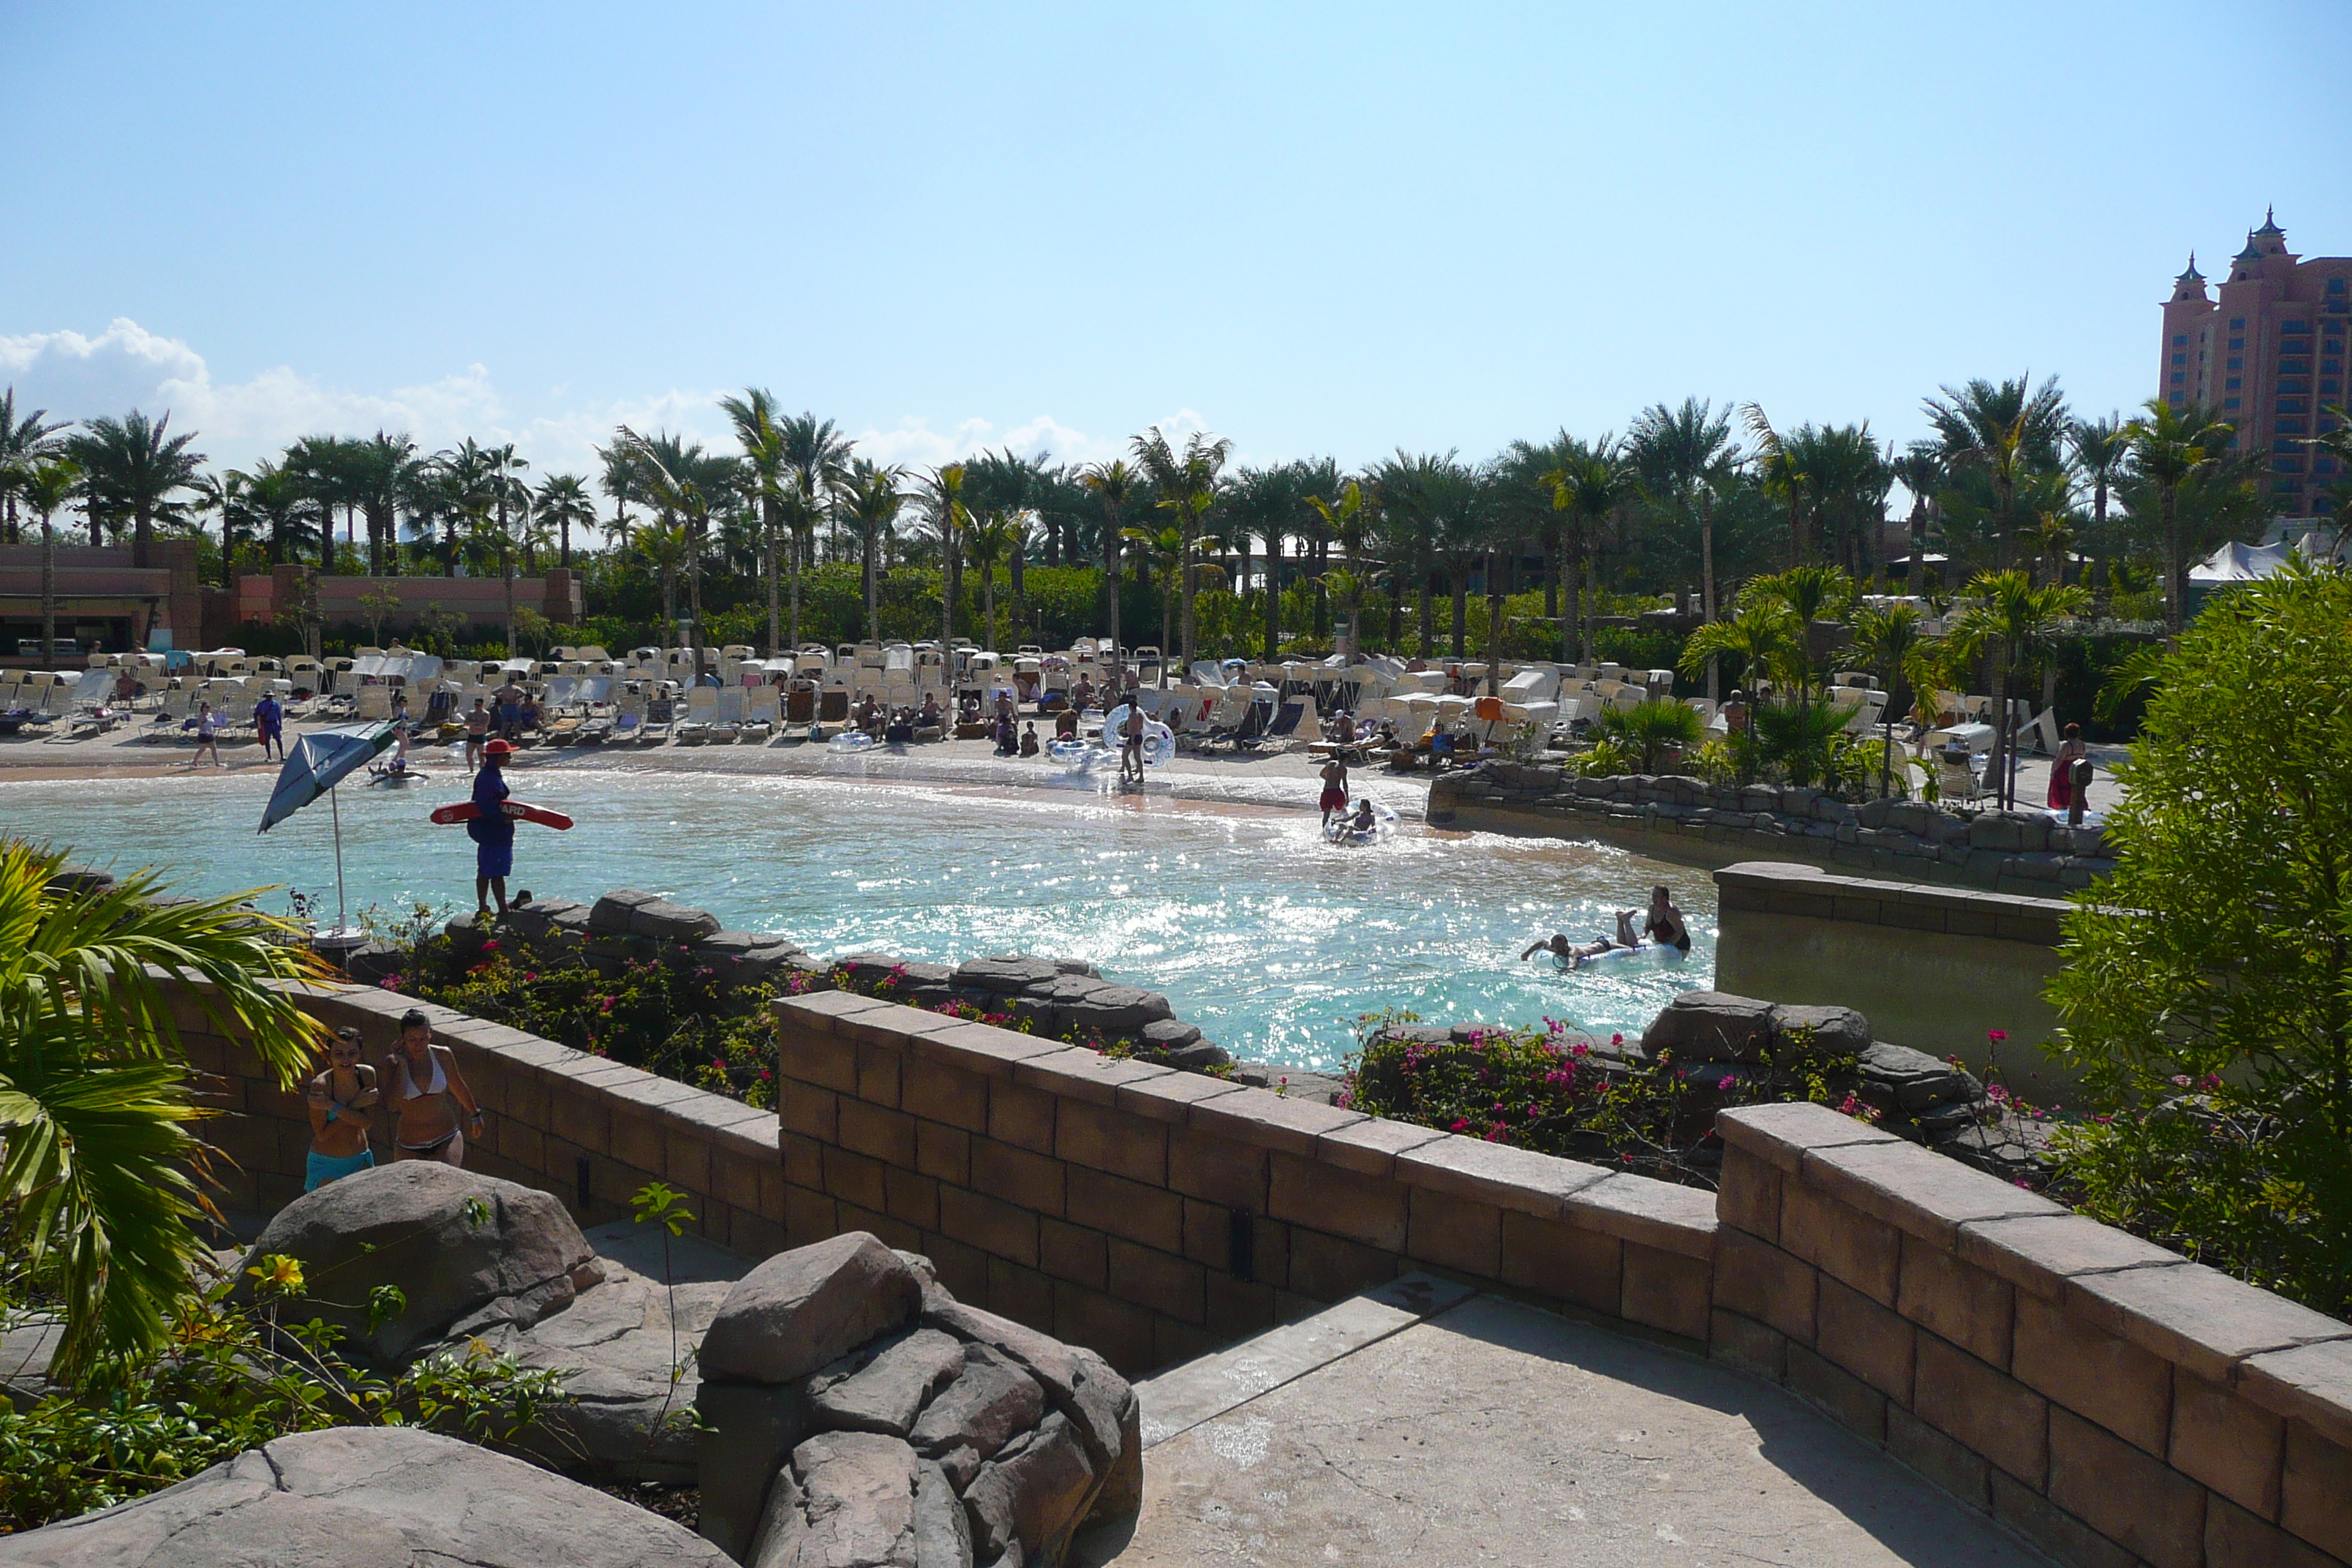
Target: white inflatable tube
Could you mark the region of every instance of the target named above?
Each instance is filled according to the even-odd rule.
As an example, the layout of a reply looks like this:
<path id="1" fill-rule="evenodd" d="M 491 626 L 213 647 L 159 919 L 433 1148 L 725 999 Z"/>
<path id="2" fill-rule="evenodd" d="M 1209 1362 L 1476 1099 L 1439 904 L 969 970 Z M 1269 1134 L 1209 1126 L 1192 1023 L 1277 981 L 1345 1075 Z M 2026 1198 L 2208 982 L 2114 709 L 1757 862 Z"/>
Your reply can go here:
<path id="1" fill-rule="evenodd" d="M 827 743 L 830 750 L 841 752 L 857 752 L 871 749 L 880 744 L 872 735 L 859 730 L 848 730 L 834 736 Z"/>
<path id="2" fill-rule="evenodd" d="M 1147 717 L 1142 747 L 1142 761 L 1147 767 L 1159 767 L 1172 760 L 1175 751 L 1175 736 L 1169 727 Z M 1124 748 L 1123 731 L 1129 710 L 1129 705 L 1121 704 L 1106 715 L 1103 731 L 1106 746 L 1115 751 Z"/>
<path id="3" fill-rule="evenodd" d="M 1686 955 L 1672 945 L 1645 941 L 1633 948 L 1613 946 L 1605 952 L 1575 962 L 1554 953 L 1554 963 L 1562 973 L 1600 963 L 1635 957 L 1642 957 L 1667 963 L 1678 963 Z"/>
<path id="4" fill-rule="evenodd" d="M 1365 845 L 1393 835 L 1398 820 L 1396 813 L 1375 804 L 1375 822 L 1369 830 L 1357 826 L 1353 813 L 1335 816 L 1323 827 L 1327 841 L 1342 845 Z"/>

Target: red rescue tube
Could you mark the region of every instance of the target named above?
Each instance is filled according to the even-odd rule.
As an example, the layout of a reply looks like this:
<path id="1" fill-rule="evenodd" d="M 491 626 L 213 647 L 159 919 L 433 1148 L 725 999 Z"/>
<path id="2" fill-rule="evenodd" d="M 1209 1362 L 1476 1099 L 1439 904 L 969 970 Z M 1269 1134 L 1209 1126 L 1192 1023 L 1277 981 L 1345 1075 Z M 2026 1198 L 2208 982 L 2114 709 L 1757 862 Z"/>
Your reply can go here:
<path id="1" fill-rule="evenodd" d="M 528 803 L 509 799 L 501 804 L 503 814 L 509 817 L 562 830 L 569 830 L 573 825 L 573 819 L 560 812 Z M 466 801 L 436 808 L 430 815 L 430 822 L 443 826 L 457 825 L 472 820 L 480 814 L 475 802 Z"/>

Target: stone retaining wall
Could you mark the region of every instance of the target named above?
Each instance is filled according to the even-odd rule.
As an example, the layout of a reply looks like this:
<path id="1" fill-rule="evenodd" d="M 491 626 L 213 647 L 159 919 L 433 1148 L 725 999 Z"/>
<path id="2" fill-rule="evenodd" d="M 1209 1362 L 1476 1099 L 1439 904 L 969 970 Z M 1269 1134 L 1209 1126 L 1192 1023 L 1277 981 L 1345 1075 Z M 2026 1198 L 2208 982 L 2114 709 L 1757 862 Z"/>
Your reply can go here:
<path id="1" fill-rule="evenodd" d="M 1098 1350 L 1124 1372 L 1182 1361 L 1408 1271 L 1431 1268 L 1563 1310 L 1704 1344 L 1716 1217 L 1708 1194 L 1148 1065 L 838 993 L 777 1002 L 787 1232 L 793 1244 L 859 1228 L 929 1257 L 957 1296 Z"/>
<path id="2" fill-rule="evenodd" d="M 1726 1111 L 1718 1124 L 1727 1142 L 1710 1352 L 1784 1384 L 1975 1507 L 1987 1510 L 2066 1563 L 2106 1568 L 2309 1568 L 2352 1560 L 2352 1328 L 2095 1222 L 1996 1179 L 1951 1164 L 1819 1106 L 1797 1104 Z"/>
<path id="3" fill-rule="evenodd" d="M 1952 812 L 1925 803 L 1883 800 L 1851 806 L 1815 789 L 1766 785 L 1714 785 L 1692 777 L 1638 775 L 1583 779 L 1555 766 L 1494 761 L 1432 782 L 1426 818 L 1433 826 L 1566 837 L 1596 837 L 1664 858 L 1711 867 L 1756 858 L 1797 859 L 1871 875 L 2051 895 L 2084 887 L 2113 866 L 2099 827 L 2068 827 L 2038 812 Z"/>

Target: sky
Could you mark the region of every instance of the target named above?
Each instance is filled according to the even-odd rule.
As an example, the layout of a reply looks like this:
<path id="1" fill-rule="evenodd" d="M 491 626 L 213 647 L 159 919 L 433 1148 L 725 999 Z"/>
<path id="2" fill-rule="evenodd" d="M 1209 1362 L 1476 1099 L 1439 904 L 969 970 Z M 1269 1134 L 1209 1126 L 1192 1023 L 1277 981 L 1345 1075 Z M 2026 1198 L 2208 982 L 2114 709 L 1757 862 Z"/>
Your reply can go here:
<path id="1" fill-rule="evenodd" d="M 2352 95 L 2343 90 L 2343 3 L 1927 5 L 206 5 L 0 2 L 0 384 L 62 417 L 164 410 L 217 462 L 244 465 L 303 434 L 405 429 L 425 446 L 514 441 L 538 471 L 585 471 L 617 423 L 726 438 L 715 397 L 755 384 L 842 425 L 876 458 L 923 466 L 989 446 L 1094 461 L 1151 425 L 1227 435 L 1244 463 L 1328 455 L 1354 467 L 1400 448 L 1486 458 L 1515 439 L 1622 431 L 1643 405 L 1689 395 L 1761 404 L 1776 424 L 1859 421 L 1896 440 L 1924 434 L 1923 396 L 1967 378 L 2056 374 L 2080 412 L 2129 410 L 2155 388 L 2160 304 L 2191 248 L 2212 276 L 2271 205 L 2299 252 L 2352 254 Z"/>

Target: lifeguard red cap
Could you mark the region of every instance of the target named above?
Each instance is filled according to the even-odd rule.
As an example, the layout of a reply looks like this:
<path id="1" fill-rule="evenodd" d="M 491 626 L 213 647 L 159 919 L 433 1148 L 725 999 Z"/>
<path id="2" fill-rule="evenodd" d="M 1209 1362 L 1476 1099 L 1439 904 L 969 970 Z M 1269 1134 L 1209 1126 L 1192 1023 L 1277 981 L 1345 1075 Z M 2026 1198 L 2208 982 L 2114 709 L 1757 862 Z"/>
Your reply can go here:
<path id="1" fill-rule="evenodd" d="M 503 739 L 493 739 L 485 746 L 485 754 L 493 757 L 501 757 L 512 754 L 517 750 L 510 742 Z"/>

